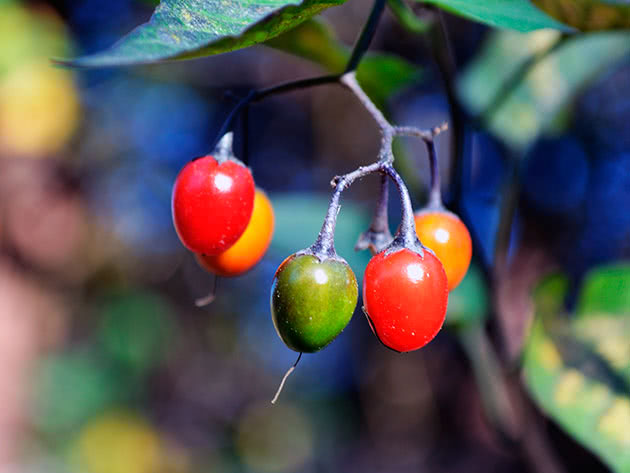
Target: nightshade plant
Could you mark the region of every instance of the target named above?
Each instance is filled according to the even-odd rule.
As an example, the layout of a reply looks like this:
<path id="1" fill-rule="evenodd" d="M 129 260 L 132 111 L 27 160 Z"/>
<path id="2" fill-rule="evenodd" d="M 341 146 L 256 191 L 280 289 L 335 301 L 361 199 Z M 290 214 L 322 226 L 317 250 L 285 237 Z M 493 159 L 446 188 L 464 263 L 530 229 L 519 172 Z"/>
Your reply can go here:
<path id="1" fill-rule="evenodd" d="M 488 419 L 506 438 L 521 442 L 535 471 L 562 471 L 519 384 L 506 372 L 484 328 L 487 307 L 462 310 L 460 294 L 493 285 L 498 292 L 511 275 L 507 255 L 516 203 L 519 149 L 511 151 L 512 181 L 506 183 L 493 257 L 482 283 L 479 271 L 467 272 L 475 239 L 455 212 L 461 209 L 465 128 L 490 128 L 500 135 L 506 127 L 492 120 L 511 92 L 541 60 L 582 39 L 577 30 L 617 29 L 630 27 L 630 7 L 623 2 L 580 0 L 565 9 L 563 0 L 431 0 L 424 1 L 376 0 L 352 52 L 339 45 L 324 27 L 311 18 L 325 9 L 343 4 L 346 0 L 163 0 L 148 23 L 142 25 L 107 51 L 65 62 L 78 67 L 120 66 L 214 55 L 261 43 L 316 61 L 331 73 L 251 91 L 237 102 L 217 134 L 216 143 L 225 143 L 237 118 L 246 117 L 250 106 L 276 94 L 323 85 L 339 85 L 353 93 L 375 120 L 381 132 L 381 146 L 376 161 L 332 180 L 333 192 L 321 231 L 312 246 L 291 256 L 278 268 L 271 293 L 272 318 L 279 335 L 288 347 L 301 353 L 319 351 L 339 335 L 352 316 L 358 293 L 356 278 L 344 259 L 335 251 L 334 232 L 342 192 L 357 180 L 373 172 L 381 176 L 375 213 L 370 227 L 358 237 L 357 250 L 369 249 L 373 255 L 363 279 L 363 305 L 370 326 L 383 345 L 400 352 L 420 348 L 433 338 L 444 322 L 450 288 L 457 306 L 451 324 L 471 362 Z M 618 364 L 591 339 L 583 333 L 590 320 L 582 309 L 576 322 L 550 322 L 550 312 L 564 310 L 557 300 L 566 294 L 564 281 L 553 280 L 537 292 L 536 318 L 530 338 L 521 344 L 516 363 L 523 362 L 524 385 L 537 403 L 573 437 L 596 453 L 615 471 L 630 471 L 627 429 L 630 419 L 630 398 L 568 363 L 560 346 L 565 339 L 582 340 L 571 345 L 609 365 L 609 370 L 629 384 L 627 373 L 618 374 Z M 267 247 L 261 244 L 243 266 L 228 268 L 211 259 L 230 251 L 246 233 L 254 206 L 255 187 L 248 170 L 231 157 L 224 164 L 206 156 L 185 166 L 176 184 L 173 199 L 174 223 L 185 246 L 197 254 L 200 264 L 219 275 L 235 276 L 255 264 Z M 365 55 L 387 3 L 403 28 L 430 38 L 431 53 L 443 80 L 450 110 L 451 148 L 454 176 L 448 212 L 441 199 L 434 138 L 447 127 L 440 124 L 429 130 L 391 124 L 380 110 L 388 93 L 412 80 L 414 68 L 401 59 Z M 504 83 L 484 107 L 472 100 L 470 116 L 464 112 L 455 84 L 456 67 L 442 9 L 494 27 L 530 32 L 544 27 L 559 31 L 556 39 L 511 70 Z M 427 146 L 431 168 L 431 191 L 428 205 L 414 216 L 407 187 L 394 167 L 393 141 L 400 136 L 420 138 Z M 209 176 L 224 165 L 243 183 L 238 198 L 209 202 L 194 191 L 199 172 Z M 402 206 L 401 223 L 392 237 L 387 222 L 388 181 L 395 183 Z M 299 42 L 302 27 L 335 58 L 331 60 L 314 45 Z M 596 408 L 586 402 L 591 384 L 606 402 Z M 561 398 L 555 388 L 571 383 Z M 611 284 L 609 279 L 595 289 L 604 292 Z M 602 312 L 630 312 L 626 306 Z M 630 44 L 629 37 L 620 37 L 619 44 Z M 266 239 L 274 227 L 267 224 Z M 502 317 L 499 303 L 494 310 Z"/>

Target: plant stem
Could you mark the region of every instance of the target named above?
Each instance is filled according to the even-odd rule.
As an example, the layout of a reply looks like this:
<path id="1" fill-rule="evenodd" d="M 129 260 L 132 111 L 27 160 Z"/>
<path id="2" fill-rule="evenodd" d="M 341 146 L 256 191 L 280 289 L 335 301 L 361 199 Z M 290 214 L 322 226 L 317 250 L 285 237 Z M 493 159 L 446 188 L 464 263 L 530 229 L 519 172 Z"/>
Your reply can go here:
<path id="1" fill-rule="evenodd" d="M 437 159 L 437 155 L 434 142 L 433 140 L 425 140 L 426 145 L 429 158 L 430 168 L 430 186 L 429 201 L 427 207 L 433 209 L 439 209 L 443 207 L 441 192 L 440 176 L 439 165 Z"/>
<path id="2" fill-rule="evenodd" d="M 356 42 L 344 72 L 347 73 L 356 70 L 363 56 L 367 50 L 373 38 L 380 19 L 384 10 L 386 0 L 375 0 L 369 16 Z"/>
<path id="3" fill-rule="evenodd" d="M 450 155 L 450 164 L 455 181 L 451 200 L 456 208 L 460 205 L 461 195 L 464 144 L 465 136 L 465 116 L 458 100 L 455 86 L 456 66 L 455 57 L 442 11 L 438 9 L 436 13 L 438 20 L 432 31 L 431 48 L 433 55 L 443 81 L 445 91 L 449 106 L 452 129 Z"/>
<path id="4" fill-rule="evenodd" d="M 370 227 L 360 235 L 355 248 L 356 251 L 370 249 L 371 253 L 374 255 L 386 248 L 391 242 L 393 238 L 390 231 L 388 219 L 389 183 L 389 177 L 382 173 L 381 178 L 380 193 Z"/>
<path id="5" fill-rule="evenodd" d="M 338 83 L 343 75 L 347 73 L 355 70 L 366 52 L 374 36 L 378 23 L 383 12 L 386 0 L 375 0 L 370 15 L 357 40 L 343 73 L 326 75 L 282 83 L 277 85 L 262 89 L 249 91 L 251 92 L 238 102 L 228 115 L 217 135 L 217 142 L 232 126 L 233 121 L 241 112 L 246 107 L 251 103 L 255 103 L 271 96 L 292 91 L 328 84 Z"/>

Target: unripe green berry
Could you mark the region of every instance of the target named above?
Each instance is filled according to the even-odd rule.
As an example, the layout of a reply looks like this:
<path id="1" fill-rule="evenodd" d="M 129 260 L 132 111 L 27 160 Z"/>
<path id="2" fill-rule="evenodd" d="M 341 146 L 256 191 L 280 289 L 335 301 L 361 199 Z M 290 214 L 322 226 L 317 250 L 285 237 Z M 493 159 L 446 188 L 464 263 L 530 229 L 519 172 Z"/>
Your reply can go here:
<path id="1" fill-rule="evenodd" d="M 321 261 L 314 256 L 307 254 L 289 256 L 280 266 L 276 272 L 271 290 L 271 309 L 273 322 L 279 336 L 290 349 L 300 352 L 312 353 L 322 349 L 336 338 L 349 323 L 357 303 L 358 289 L 356 277 L 346 262 L 341 259 L 328 259 Z"/>

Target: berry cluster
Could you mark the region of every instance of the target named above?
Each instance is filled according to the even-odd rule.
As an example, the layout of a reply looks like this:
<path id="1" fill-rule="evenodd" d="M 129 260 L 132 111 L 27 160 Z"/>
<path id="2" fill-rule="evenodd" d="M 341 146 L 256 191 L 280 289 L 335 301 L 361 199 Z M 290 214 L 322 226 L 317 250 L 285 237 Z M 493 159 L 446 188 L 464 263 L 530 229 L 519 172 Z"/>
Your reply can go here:
<path id="1" fill-rule="evenodd" d="M 203 268 L 218 276 L 228 277 L 242 274 L 254 267 L 264 255 L 271 241 L 274 227 L 274 215 L 272 205 L 263 190 L 256 188 L 250 170 L 232 155 L 232 136 L 229 132 L 220 142 L 214 154 L 198 158 L 187 164 L 177 176 L 172 193 L 172 210 L 174 226 L 183 245 L 195 254 L 197 260 Z"/>
<path id="2" fill-rule="evenodd" d="M 273 279 L 270 304 L 273 323 L 279 336 L 289 348 L 300 353 L 314 353 L 324 348 L 338 336 L 350 322 L 358 300 L 358 280 L 346 261 L 335 251 L 334 236 L 341 195 L 354 181 L 372 173 L 382 175 L 380 197 L 372 224 L 359 238 L 357 249 L 370 249 L 373 255 L 365 271 L 362 290 L 363 310 L 374 334 L 387 347 L 398 352 L 409 352 L 423 347 L 437 335 L 445 320 L 449 291 L 458 285 L 468 270 L 472 253 L 471 239 L 466 227 L 458 217 L 444 208 L 441 197 L 434 137 L 444 129 L 445 125 L 428 131 L 410 127 L 396 127 L 390 124 L 365 94 L 357 82 L 354 72 L 341 76 L 340 82 L 353 92 L 375 119 L 383 134 L 379 161 L 332 180 L 334 191 L 321 231 L 313 245 L 286 258 L 277 270 Z M 201 266 L 218 276 L 236 276 L 250 269 L 261 259 L 268 247 L 273 233 L 274 218 L 271 204 L 263 191 L 256 189 L 250 170 L 237 160 L 232 154 L 232 133 L 227 133 L 221 140 L 214 154 L 196 159 L 185 166 L 178 176 L 173 190 L 172 205 L 174 225 L 183 244 L 194 253 Z M 427 146 L 431 167 L 431 191 L 428 205 L 414 215 L 407 187 L 393 167 L 392 143 L 395 136 L 414 136 L 422 139 Z M 391 179 L 396 185 L 402 206 L 402 219 L 396 234 L 392 238 L 387 221 L 388 184 Z"/>

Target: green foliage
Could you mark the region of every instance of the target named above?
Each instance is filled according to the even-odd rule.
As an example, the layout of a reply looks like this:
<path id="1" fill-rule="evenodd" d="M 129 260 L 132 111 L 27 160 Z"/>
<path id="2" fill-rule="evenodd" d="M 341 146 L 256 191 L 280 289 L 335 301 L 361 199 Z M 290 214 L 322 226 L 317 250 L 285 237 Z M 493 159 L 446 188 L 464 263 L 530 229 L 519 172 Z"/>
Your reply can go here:
<path id="1" fill-rule="evenodd" d="M 524 149 L 542 133 L 550 129 L 559 115 L 567 112 L 572 98 L 609 65 L 630 52 L 630 32 L 608 32 L 576 36 L 532 67 L 521 82 L 514 87 L 492 116 L 488 117 L 488 128 L 510 146 L 517 149 Z M 507 81 L 530 57 L 541 54 L 559 40 L 559 33 L 548 30 L 525 34 L 507 31 L 497 32 L 491 36 L 480 53 L 459 78 L 458 91 L 461 100 L 474 115 L 482 116 Z"/>
<path id="2" fill-rule="evenodd" d="M 551 28 L 566 31 L 570 30 L 570 28 L 554 19 L 534 6 L 529 0 L 416 0 L 436 5 L 455 14 L 463 16 L 469 19 L 487 24 L 494 27 L 512 29 L 523 32 L 531 31 L 544 28 Z"/>
<path id="3" fill-rule="evenodd" d="M 411 32 L 419 34 L 427 32 L 430 27 L 430 24 L 417 16 L 407 5 L 403 0 L 388 0 L 388 4 L 392 12 L 401 25 Z"/>
<path id="4" fill-rule="evenodd" d="M 472 264 L 462 281 L 449 295 L 446 323 L 459 328 L 463 328 L 470 325 L 478 325 L 482 323 L 487 316 L 489 308 L 489 295 L 487 286 L 482 273 L 478 266 Z"/>
<path id="5" fill-rule="evenodd" d="M 174 323 L 169 309 L 164 300 L 155 295 L 146 293 L 127 293 L 112 297 L 103 305 L 101 325 L 99 335 L 105 352 L 113 359 L 121 363 L 135 373 L 143 373 L 150 369 L 168 351 L 164 348 L 169 347 L 173 334 Z"/>
<path id="6" fill-rule="evenodd" d="M 309 60 L 322 66 L 332 73 L 339 73 L 343 70 L 350 56 L 350 50 L 337 39 L 333 31 L 324 22 L 312 19 L 292 30 L 266 43 L 267 45 Z M 379 108 L 383 109 L 388 98 L 393 94 L 419 80 L 422 75 L 421 71 L 418 67 L 399 57 L 386 54 L 368 54 L 359 65 L 357 72 L 357 79 L 366 92 Z"/>
<path id="7" fill-rule="evenodd" d="M 122 388 L 116 373 L 101 362 L 95 354 L 84 351 L 76 351 L 48 357 L 37 367 L 34 378 L 32 421 L 34 425 L 44 432 L 57 435 L 62 432 L 72 431 L 100 410 L 123 397 Z"/>
<path id="8" fill-rule="evenodd" d="M 129 65 L 151 63 L 169 59 L 182 59 L 213 55 L 238 49 L 264 42 L 298 25 L 314 15 L 330 7 L 342 4 L 346 0 L 243 0 L 238 2 L 218 0 L 163 0 L 156 9 L 149 22 L 138 27 L 106 51 L 65 62 L 69 65 L 84 67 L 97 67 Z"/>
<path id="9" fill-rule="evenodd" d="M 626 0 L 609 0 L 605 1 L 593 0 L 533 0 L 533 3 L 553 17 L 567 24 L 577 28 L 583 31 L 598 30 L 623 29 L 630 28 L 630 6 Z"/>
<path id="10" fill-rule="evenodd" d="M 574 438 L 597 454 L 616 472 L 630 472 L 630 351 L 630 308 L 626 302 L 608 304 L 608 298 L 619 294 L 620 282 L 630 280 L 630 267 L 614 267 L 599 270 L 588 279 L 581 294 L 580 315 L 570 320 L 563 314 L 563 302 L 568 286 L 567 280 L 559 276 L 548 279 L 541 284 L 535 294 L 536 317 L 524 356 L 524 375 L 526 384 L 535 401 Z"/>
<path id="11" fill-rule="evenodd" d="M 617 314 L 622 313 L 630 313 L 630 266 L 626 264 L 619 264 L 621 265 L 609 266 L 592 271 L 586 278 L 581 292 L 577 310 L 577 314 L 581 316 L 595 315 L 599 313 Z"/>

